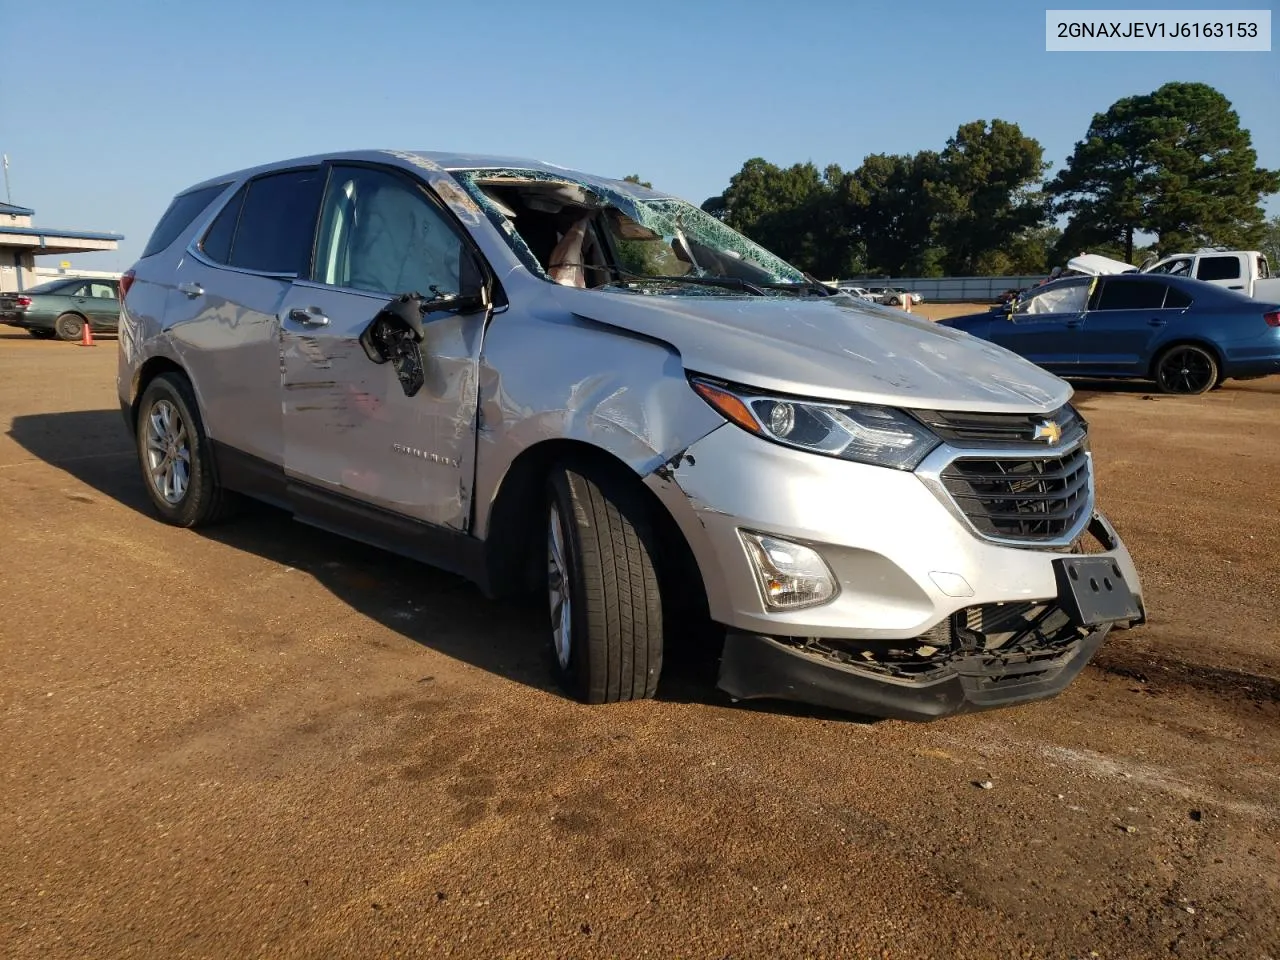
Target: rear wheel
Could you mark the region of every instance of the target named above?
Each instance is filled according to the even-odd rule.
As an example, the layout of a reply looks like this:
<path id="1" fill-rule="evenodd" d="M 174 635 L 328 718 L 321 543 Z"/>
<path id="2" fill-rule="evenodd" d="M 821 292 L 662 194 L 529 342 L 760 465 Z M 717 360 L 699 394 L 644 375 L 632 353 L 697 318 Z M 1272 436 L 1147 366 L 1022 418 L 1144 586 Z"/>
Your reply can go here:
<path id="1" fill-rule="evenodd" d="M 85 319 L 78 314 L 70 313 L 64 313 L 55 320 L 55 331 L 58 338 L 64 341 L 74 341 L 82 339 Z"/>
<path id="2" fill-rule="evenodd" d="M 190 383 L 180 374 L 165 372 L 150 382 L 141 398 L 136 429 L 136 443 L 145 484 L 152 502 L 163 520 L 176 526 L 195 527 L 222 519 L 233 506 L 231 495 L 218 484 L 209 443 L 204 431 Z"/>
<path id="3" fill-rule="evenodd" d="M 1216 359 L 1207 349 L 1191 344 L 1180 344 L 1172 347 L 1160 356 L 1156 364 L 1156 381 L 1163 392 L 1172 394 L 1193 395 L 1202 394 L 1210 390 L 1219 381 L 1219 371 Z"/>
<path id="4" fill-rule="evenodd" d="M 661 596 L 654 563 L 655 543 L 645 504 L 636 490 L 592 470 L 562 466 L 554 469 L 549 481 L 546 514 L 547 588 L 554 668 L 563 686 L 573 695 L 591 704 L 653 697 L 656 690 L 663 660 L 663 621 Z"/>

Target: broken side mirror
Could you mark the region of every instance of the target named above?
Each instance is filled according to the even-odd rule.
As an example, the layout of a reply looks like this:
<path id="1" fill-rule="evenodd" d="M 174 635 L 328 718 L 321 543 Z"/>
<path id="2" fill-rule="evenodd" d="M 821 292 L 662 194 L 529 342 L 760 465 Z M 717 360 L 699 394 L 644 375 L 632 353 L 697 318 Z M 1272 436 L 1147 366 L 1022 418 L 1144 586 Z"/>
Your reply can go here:
<path id="1" fill-rule="evenodd" d="M 400 296 L 390 302 L 377 314 L 359 337 L 359 341 L 369 359 L 376 364 L 391 362 L 406 396 L 412 397 L 419 391 L 425 381 L 421 353 L 419 346 L 425 335 L 422 319 L 424 302 L 419 294 L 409 293 Z"/>
<path id="2" fill-rule="evenodd" d="M 420 390 L 425 381 L 420 345 L 425 337 L 424 316 L 440 312 L 461 313 L 487 308 L 489 302 L 487 292 L 482 285 L 474 291 L 460 294 L 443 292 L 433 285 L 430 298 L 417 293 L 402 294 L 383 307 L 358 338 L 367 357 L 376 364 L 392 363 L 406 396 L 412 397 Z"/>

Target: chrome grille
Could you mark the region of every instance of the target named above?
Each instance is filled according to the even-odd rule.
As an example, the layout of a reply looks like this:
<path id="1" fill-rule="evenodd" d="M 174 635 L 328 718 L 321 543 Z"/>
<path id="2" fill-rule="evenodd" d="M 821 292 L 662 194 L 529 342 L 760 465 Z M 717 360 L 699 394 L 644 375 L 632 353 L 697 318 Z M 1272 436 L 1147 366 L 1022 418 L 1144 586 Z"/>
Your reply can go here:
<path id="1" fill-rule="evenodd" d="M 1091 510 L 1091 462 L 1084 445 L 1058 455 L 1045 457 L 960 457 L 948 464 L 939 475 L 942 484 L 959 509 L 980 534 L 995 539 L 1033 542 L 1058 540 L 1071 534 Z"/>

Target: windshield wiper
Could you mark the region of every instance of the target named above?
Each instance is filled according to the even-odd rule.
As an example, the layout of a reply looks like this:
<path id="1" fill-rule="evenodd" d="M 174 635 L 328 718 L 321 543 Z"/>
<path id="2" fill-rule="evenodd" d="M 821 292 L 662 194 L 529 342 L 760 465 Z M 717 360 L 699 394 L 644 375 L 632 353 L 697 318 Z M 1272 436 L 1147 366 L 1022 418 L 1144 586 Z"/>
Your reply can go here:
<path id="1" fill-rule="evenodd" d="M 758 284 L 761 288 L 791 291 L 798 293 L 809 292 L 824 297 L 833 296 L 831 288 L 819 281 L 813 280 L 802 282 L 762 282 Z"/>
<path id="2" fill-rule="evenodd" d="M 677 276 L 636 274 L 614 266 L 584 265 L 583 269 L 603 271 L 613 274 L 616 278 L 615 283 L 629 282 L 652 283 L 683 283 L 695 285 L 718 287 L 743 291 L 758 296 L 767 296 L 766 292 L 760 287 L 772 285 L 758 285 L 740 278 L 711 275 L 687 275 Z"/>

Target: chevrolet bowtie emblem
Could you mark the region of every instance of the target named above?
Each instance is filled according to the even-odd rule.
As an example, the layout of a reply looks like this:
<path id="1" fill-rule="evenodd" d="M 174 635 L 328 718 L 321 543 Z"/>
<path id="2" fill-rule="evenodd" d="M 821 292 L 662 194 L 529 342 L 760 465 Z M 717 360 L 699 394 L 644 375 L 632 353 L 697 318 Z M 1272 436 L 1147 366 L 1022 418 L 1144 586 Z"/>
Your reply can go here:
<path id="1" fill-rule="evenodd" d="M 1033 436 L 1033 440 L 1043 440 L 1050 445 L 1055 445 L 1061 440 L 1062 434 L 1062 428 L 1056 421 L 1046 420 L 1036 425 Z"/>

